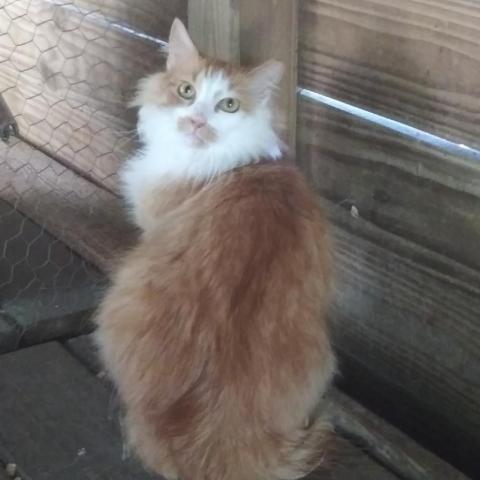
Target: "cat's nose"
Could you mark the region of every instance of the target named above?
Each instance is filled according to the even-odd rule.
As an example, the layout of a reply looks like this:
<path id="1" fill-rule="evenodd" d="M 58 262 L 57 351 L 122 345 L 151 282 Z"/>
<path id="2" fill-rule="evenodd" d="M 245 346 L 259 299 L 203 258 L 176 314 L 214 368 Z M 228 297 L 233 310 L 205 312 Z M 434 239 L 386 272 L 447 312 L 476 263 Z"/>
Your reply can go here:
<path id="1" fill-rule="evenodd" d="M 189 117 L 189 119 L 191 124 L 194 128 L 196 130 L 202 127 L 207 123 L 206 118 L 202 115 L 193 115 Z"/>

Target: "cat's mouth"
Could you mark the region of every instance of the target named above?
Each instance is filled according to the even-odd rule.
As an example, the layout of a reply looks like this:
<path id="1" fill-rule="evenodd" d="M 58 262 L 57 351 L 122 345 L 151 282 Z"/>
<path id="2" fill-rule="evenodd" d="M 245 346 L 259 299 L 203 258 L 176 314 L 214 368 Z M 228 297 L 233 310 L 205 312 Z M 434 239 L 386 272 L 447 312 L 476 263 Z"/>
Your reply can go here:
<path id="1" fill-rule="evenodd" d="M 186 136 L 191 144 L 191 146 L 198 148 L 207 146 L 208 144 L 212 142 L 214 138 L 210 138 L 209 132 L 203 129 L 198 129 L 191 132 L 186 133 Z"/>
<path id="2" fill-rule="evenodd" d="M 213 142 L 214 142 L 217 136 L 214 130 L 211 126 L 206 123 L 202 125 L 195 124 L 189 117 L 184 119 L 180 119 L 178 123 L 178 128 L 180 132 L 184 134 L 186 138 L 190 145 L 196 148 L 204 147 Z"/>

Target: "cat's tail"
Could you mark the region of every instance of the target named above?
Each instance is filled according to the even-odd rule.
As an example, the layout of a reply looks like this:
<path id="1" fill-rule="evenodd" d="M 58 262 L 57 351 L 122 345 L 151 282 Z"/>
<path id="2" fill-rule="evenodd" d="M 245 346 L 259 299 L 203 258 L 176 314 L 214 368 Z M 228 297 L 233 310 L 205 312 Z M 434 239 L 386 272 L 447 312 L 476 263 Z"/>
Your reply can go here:
<path id="1" fill-rule="evenodd" d="M 318 469 L 325 470 L 331 466 L 333 454 L 336 444 L 336 436 L 332 424 L 325 416 L 321 415 L 313 420 L 310 424 L 304 428 L 299 429 L 294 435 L 294 439 L 285 439 L 283 449 L 284 454 L 279 457 L 279 466 L 270 473 L 269 480 L 293 480 L 301 478 Z"/>
<path id="2" fill-rule="evenodd" d="M 263 432 L 256 436 L 255 442 L 234 445 L 223 441 L 207 454 L 212 462 L 206 462 L 197 469 L 195 478 L 182 477 L 191 480 L 203 479 L 208 480 L 294 480 L 302 478 L 317 469 L 328 469 L 330 464 L 336 441 L 331 423 L 323 417 L 319 416 L 309 425 L 288 434 L 281 435 Z"/>

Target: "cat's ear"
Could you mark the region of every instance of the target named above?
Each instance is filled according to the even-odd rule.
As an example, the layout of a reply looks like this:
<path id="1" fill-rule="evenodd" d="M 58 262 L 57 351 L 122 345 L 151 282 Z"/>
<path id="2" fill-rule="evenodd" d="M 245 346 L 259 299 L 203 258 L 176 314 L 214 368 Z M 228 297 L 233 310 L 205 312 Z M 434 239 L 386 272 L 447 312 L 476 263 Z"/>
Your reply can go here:
<path id="1" fill-rule="evenodd" d="M 248 75 L 249 76 L 252 88 L 255 92 L 261 95 L 268 95 L 277 88 L 283 76 L 285 69 L 283 63 L 275 60 L 269 60 L 251 70 Z"/>
<path id="2" fill-rule="evenodd" d="M 171 70 L 175 68 L 186 66 L 188 67 L 193 65 L 199 61 L 200 57 L 198 51 L 190 37 L 183 23 L 177 18 L 173 22 L 170 32 L 167 63 L 167 70 Z"/>

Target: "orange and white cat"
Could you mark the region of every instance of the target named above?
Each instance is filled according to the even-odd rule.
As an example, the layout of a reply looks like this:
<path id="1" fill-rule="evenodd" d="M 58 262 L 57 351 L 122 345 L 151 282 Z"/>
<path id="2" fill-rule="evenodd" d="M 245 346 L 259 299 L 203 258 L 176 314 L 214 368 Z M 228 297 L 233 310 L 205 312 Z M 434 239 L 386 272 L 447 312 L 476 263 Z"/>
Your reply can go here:
<path id="1" fill-rule="evenodd" d="M 200 56 L 181 21 L 176 20 L 172 26 L 166 70 L 142 81 L 134 104 L 140 108 L 138 129 L 144 147 L 127 163 L 122 174 L 125 195 L 142 235 L 136 247 L 122 261 L 98 313 L 97 341 L 104 361 L 125 408 L 125 422 L 129 442 L 146 466 L 169 479 L 200 480 L 264 480 L 300 478 L 324 463 L 332 432 L 323 412 L 323 398 L 336 368 L 325 317 L 331 282 L 331 264 L 327 224 L 316 199 L 297 170 L 284 161 L 284 147 L 278 135 L 273 95 L 282 74 L 282 65 L 274 60 L 252 69 L 240 68 Z"/>

